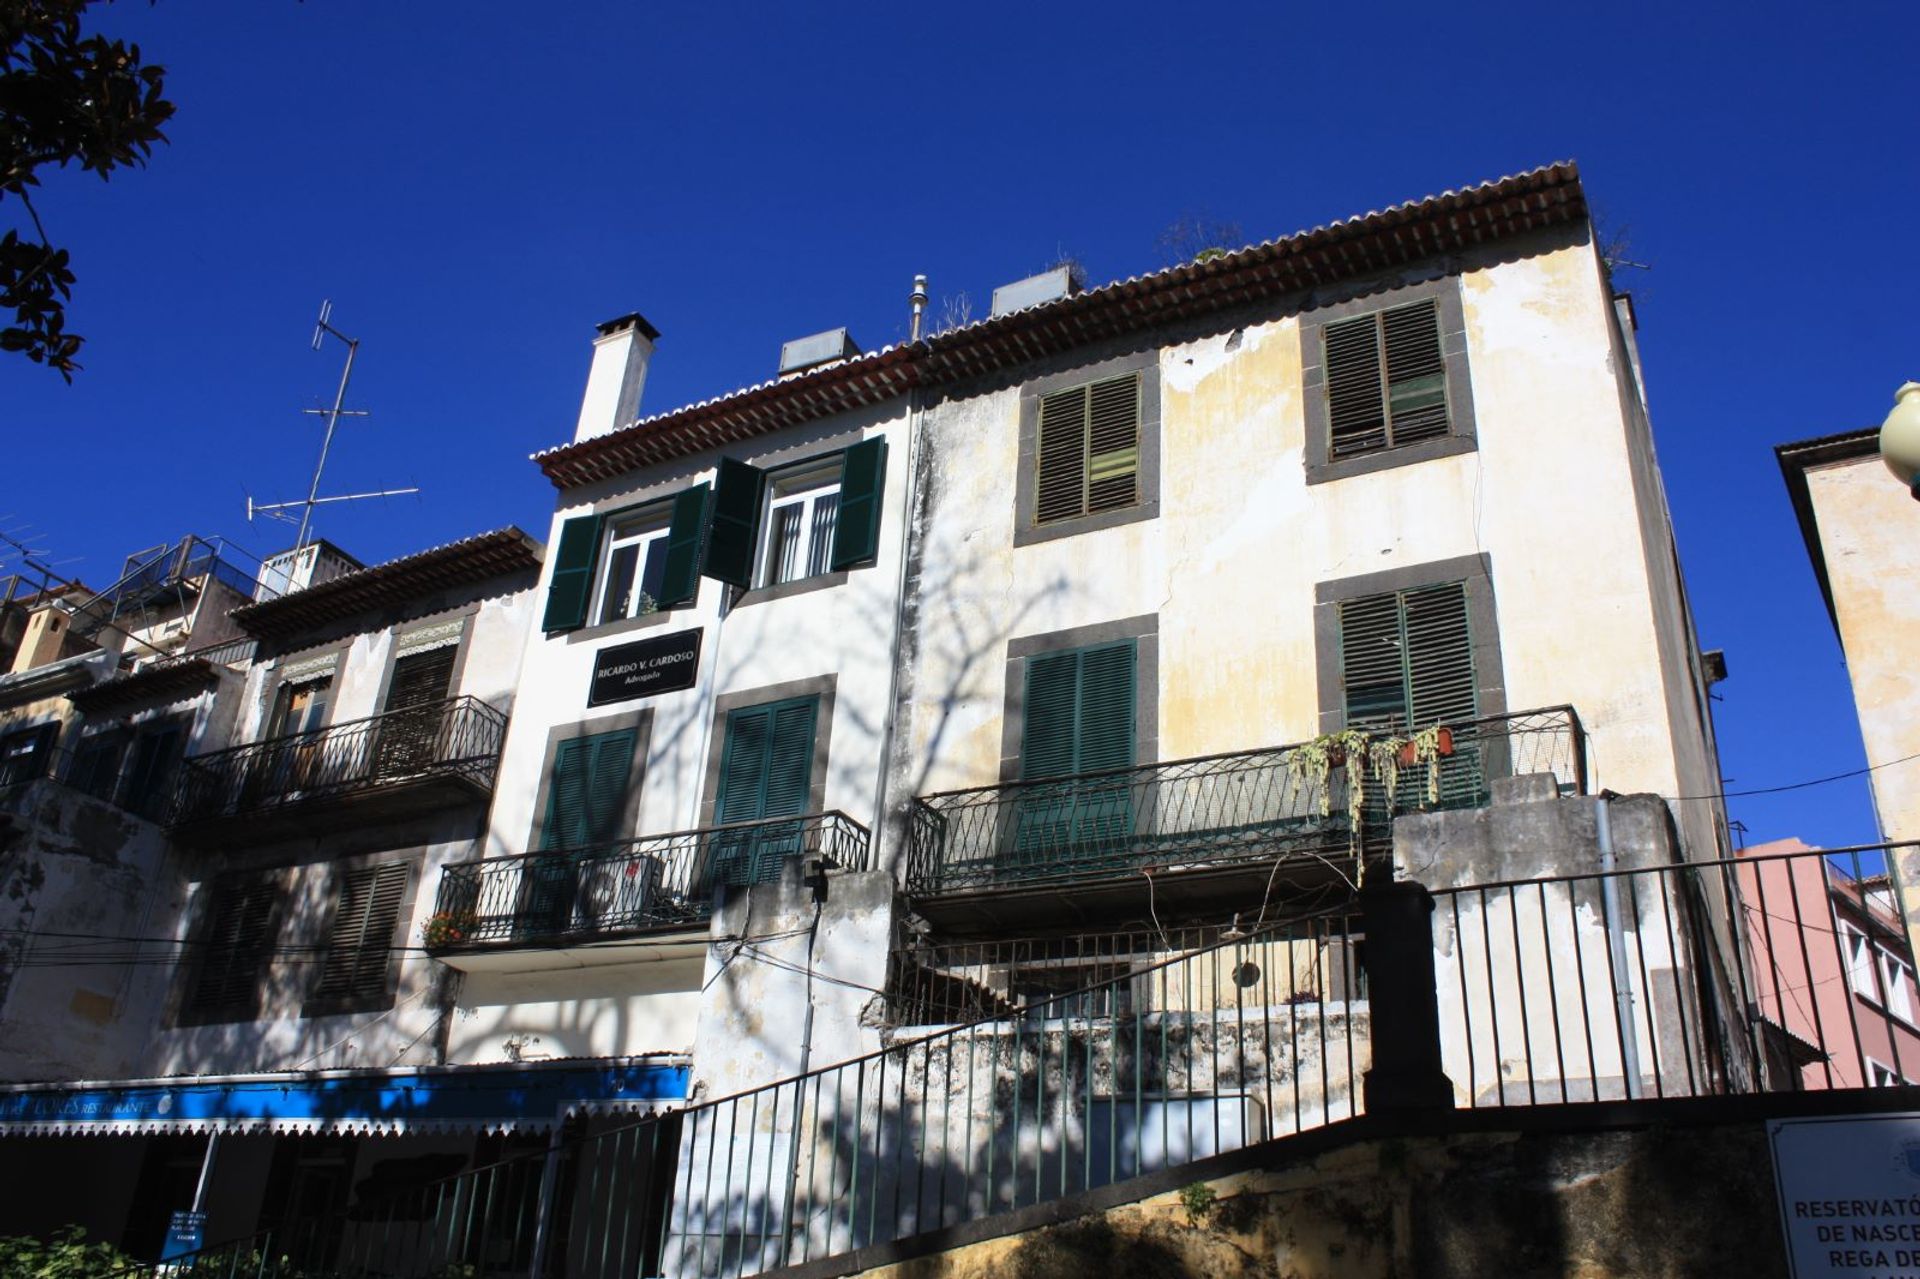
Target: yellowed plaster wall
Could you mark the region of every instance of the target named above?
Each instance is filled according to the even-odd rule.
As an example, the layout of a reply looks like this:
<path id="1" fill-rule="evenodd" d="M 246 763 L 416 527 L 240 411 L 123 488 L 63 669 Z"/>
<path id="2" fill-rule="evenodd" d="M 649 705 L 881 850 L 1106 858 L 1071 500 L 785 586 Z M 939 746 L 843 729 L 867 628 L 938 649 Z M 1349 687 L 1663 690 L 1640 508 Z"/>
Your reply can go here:
<path id="1" fill-rule="evenodd" d="M 1291 316 L 1163 348 L 1158 359 L 1162 384 L 1161 513 L 1154 519 L 1015 548 L 1013 537 L 1019 387 L 1008 387 L 940 404 L 928 411 L 929 488 L 922 532 L 921 607 L 907 751 L 914 794 L 997 781 L 1008 639 L 1151 613 L 1160 619 L 1159 757 L 1168 759 L 1310 739 L 1320 727 L 1313 615 L 1315 583 L 1479 553 L 1491 555 L 1509 708 L 1574 703 L 1594 737 L 1595 786 L 1674 795 L 1677 774 L 1646 555 L 1631 479 L 1627 428 L 1613 365 L 1610 304 L 1590 248 L 1580 245 L 1467 271 L 1462 282 L 1478 450 L 1309 487 L 1305 479 L 1300 323 Z"/>
<path id="2" fill-rule="evenodd" d="M 1920 632 L 1920 593 L 1911 586 L 1920 567 L 1920 505 L 1890 476 L 1877 454 L 1810 470 L 1806 477 L 1869 765 L 1875 806 L 1883 836 L 1890 840 L 1920 839 L 1920 760 L 1894 763 L 1920 753 L 1920 667 L 1911 660 Z M 1896 862 L 1911 932 L 1920 916 L 1920 854 L 1909 849 L 1897 855 Z"/>

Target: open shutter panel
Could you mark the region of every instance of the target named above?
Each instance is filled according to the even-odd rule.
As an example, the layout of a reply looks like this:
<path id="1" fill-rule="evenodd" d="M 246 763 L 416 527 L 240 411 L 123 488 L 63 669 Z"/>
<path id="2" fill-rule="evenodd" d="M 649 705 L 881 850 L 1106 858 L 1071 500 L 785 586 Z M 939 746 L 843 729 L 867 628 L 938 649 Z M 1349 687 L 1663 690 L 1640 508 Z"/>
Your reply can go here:
<path id="1" fill-rule="evenodd" d="M 716 813 L 716 822 L 723 823 L 756 820 L 761 817 L 766 775 L 766 761 L 771 734 L 770 708 L 761 707 L 731 712 L 723 754 L 721 793 Z"/>
<path id="2" fill-rule="evenodd" d="M 1076 770 L 1076 706 L 1078 695 L 1080 653 L 1074 651 L 1036 655 L 1028 660 L 1023 710 L 1023 732 L 1021 756 L 1021 777 L 1026 780 L 1067 775 Z"/>
<path id="3" fill-rule="evenodd" d="M 593 573 L 600 535 L 601 521 L 599 516 L 586 516 L 566 520 L 562 526 L 543 619 L 543 629 L 548 632 L 574 630 L 585 624 L 592 587 Z"/>
<path id="4" fill-rule="evenodd" d="M 591 738 L 575 738 L 561 743 L 557 749 L 549 785 L 548 810 L 543 830 L 542 845 L 544 850 L 557 850 L 575 847 L 586 842 L 590 765 L 592 754 Z"/>
<path id="5" fill-rule="evenodd" d="M 636 742 L 636 732 L 630 729 L 596 736 L 592 739 L 593 753 L 588 770 L 585 844 L 604 844 L 620 839 L 625 833 L 620 828 L 625 812 L 628 785 Z"/>
<path id="6" fill-rule="evenodd" d="M 663 609 L 691 603 L 696 599 L 706 543 L 711 486 L 704 482 L 676 495 L 673 504 L 658 604 Z"/>
<path id="7" fill-rule="evenodd" d="M 1366 315 L 1326 325 L 1323 330 L 1330 431 L 1329 457 L 1338 458 L 1385 447 L 1387 441 L 1377 315 Z"/>
<path id="8" fill-rule="evenodd" d="M 1431 301 L 1387 311 L 1382 317 L 1384 336 L 1392 444 L 1396 446 L 1445 435 L 1449 429 L 1444 367 L 1439 336 L 1437 303 Z"/>
<path id="9" fill-rule="evenodd" d="M 757 468 L 730 458 L 723 458 L 719 461 L 703 572 L 707 576 L 743 589 L 751 585 L 765 475 Z"/>
<path id="10" fill-rule="evenodd" d="M 845 450 L 837 519 L 833 535 L 830 570 L 840 571 L 873 561 L 877 556 L 887 451 L 886 439 L 875 437 Z"/>
<path id="11" fill-rule="evenodd" d="M 1399 596 L 1392 593 L 1346 601 L 1339 606 L 1345 727 L 1367 730 L 1403 729 L 1407 726 L 1406 671 Z"/>
<path id="12" fill-rule="evenodd" d="M 1138 502 L 1139 421 L 1140 375 L 1130 374 L 1093 384 L 1088 390 L 1089 399 L 1087 511 L 1091 512 L 1130 507 Z"/>
<path id="13" fill-rule="evenodd" d="M 1077 758 L 1073 772 L 1085 773 L 1124 768 L 1134 764 L 1135 644 L 1129 642 L 1081 651 L 1080 655 Z"/>
<path id="14" fill-rule="evenodd" d="M 1451 583 L 1403 593 L 1409 674 L 1410 728 L 1422 729 L 1438 724 L 1460 724 L 1474 719 L 1478 715 L 1474 664 L 1463 583 Z"/>
<path id="15" fill-rule="evenodd" d="M 816 703 L 812 698 L 802 701 L 785 703 L 772 708 L 770 745 L 762 817 L 795 816 L 808 810 L 815 731 Z"/>

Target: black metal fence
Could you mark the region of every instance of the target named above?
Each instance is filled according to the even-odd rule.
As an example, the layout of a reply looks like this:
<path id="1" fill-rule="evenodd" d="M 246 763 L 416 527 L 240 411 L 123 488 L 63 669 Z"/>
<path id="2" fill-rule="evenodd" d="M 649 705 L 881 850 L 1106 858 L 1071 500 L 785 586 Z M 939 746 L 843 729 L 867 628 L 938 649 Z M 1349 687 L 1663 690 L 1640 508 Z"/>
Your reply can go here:
<path id="1" fill-rule="evenodd" d="M 505 714 L 477 698 L 464 696 L 189 758 L 184 762 L 170 822 L 183 824 L 242 815 L 291 802 L 338 795 L 373 786 L 437 775 L 458 776 L 485 790 L 492 784 L 507 722 Z"/>
<path id="2" fill-rule="evenodd" d="M 570 1140 L 550 1163 L 539 1155 L 481 1169 L 321 1222 L 294 1223 L 175 1262 L 172 1273 L 273 1279 L 511 1273 L 547 1276 L 746 1275 L 1033 1204 L 1358 1114 L 1368 1049 L 1367 1006 L 1343 993 L 1358 920 L 1344 908 L 1222 940 L 1195 952 L 1128 964 L 1088 989 L 1038 1000 L 1006 1015 L 919 1036 L 883 1033 L 878 1051 L 759 1088 Z"/>
<path id="3" fill-rule="evenodd" d="M 1484 805 L 1490 778 L 1549 771 L 1572 793 L 1586 792 L 1585 734 L 1572 706 L 1518 712 L 1447 726 L 1430 763 L 1409 746 L 1375 758 L 1347 760 L 1342 748 L 1303 744 L 1150 764 L 1126 769 L 942 793 L 913 801 L 903 887 L 915 895 L 1116 877 L 1150 865 L 1169 870 L 1268 860 L 1281 850 L 1343 851 L 1386 844 L 1394 815 L 1430 809 Z"/>
<path id="4" fill-rule="evenodd" d="M 617 844 L 490 858 L 446 866 L 428 931 L 428 946 L 438 949 L 502 942 L 546 944 L 697 924 L 711 917 L 715 889 L 721 884 L 746 885 L 777 877 L 786 858 L 819 859 L 829 868 L 864 870 L 869 866 L 869 831 L 843 813 L 830 813 L 733 824 L 653 836 Z"/>
<path id="5" fill-rule="evenodd" d="M 16 761 L 11 769 L 0 770 L 0 809 L 12 809 L 24 802 L 30 784 L 42 780 L 51 781 L 152 822 L 164 824 L 172 810 L 180 761 L 165 762 L 150 774 L 124 768 L 121 755 L 113 755 L 111 771 L 94 767 L 91 761 L 71 748 L 46 748 L 28 760 Z"/>
<path id="6" fill-rule="evenodd" d="M 1690 1096 L 1920 1082 L 1920 996 L 1909 939 L 1882 872 L 1885 846 L 1844 850 L 1761 853 L 1727 860 L 1478 885 L 1435 892 L 1435 954 L 1445 958 L 1436 979 L 1446 1069 L 1461 1105 L 1488 1106 Z"/>

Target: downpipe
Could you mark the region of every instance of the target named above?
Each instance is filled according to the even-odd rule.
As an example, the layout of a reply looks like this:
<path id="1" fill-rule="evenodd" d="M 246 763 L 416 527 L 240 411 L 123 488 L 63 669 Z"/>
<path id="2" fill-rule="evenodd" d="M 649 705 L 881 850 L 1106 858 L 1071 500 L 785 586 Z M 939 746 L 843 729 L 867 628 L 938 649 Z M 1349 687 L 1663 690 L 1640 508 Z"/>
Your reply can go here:
<path id="1" fill-rule="evenodd" d="M 1640 1099 L 1643 1091 L 1637 1035 L 1637 1021 L 1615 872 L 1617 866 L 1610 819 L 1611 791 L 1603 791 L 1596 800 L 1596 831 L 1602 873 L 1601 888 L 1603 915 L 1615 991 L 1616 1017 L 1620 1028 L 1622 1064 L 1627 1099 Z"/>

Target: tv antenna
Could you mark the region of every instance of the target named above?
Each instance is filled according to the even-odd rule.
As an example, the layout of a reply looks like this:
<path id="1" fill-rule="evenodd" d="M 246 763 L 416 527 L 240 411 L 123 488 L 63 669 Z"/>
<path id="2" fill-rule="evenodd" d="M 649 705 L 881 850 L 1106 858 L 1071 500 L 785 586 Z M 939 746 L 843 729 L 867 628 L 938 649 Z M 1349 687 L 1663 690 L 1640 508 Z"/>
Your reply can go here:
<path id="1" fill-rule="evenodd" d="M 359 343 L 359 339 L 349 338 L 330 324 L 331 301 L 323 300 L 312 338 L 312 349 L 321 351 L 326 336 L 330 335 L 347 346 L 347 354 L 335 399 L 330 409 L 305 409 L 306 414 L 326 417 L 326 427 L 308 495 L 305 499 L 278 503 L 255 503 L 249 495 L 247 502 L 249 523 L 258 514 L 296 523 L 290 512 L 295 507 L 302 511 L 297 521 L 299 530 L 294 547 L 297 551 L 306 545 L 311 527 L 313 508 L 323 504 L 413 494 L 420 492 L 417 486 L 362 493 L 321 497 L 318 493 L 324 469 L 339 420 L 343 417 L 368 417 L 368 410 L 346 410 L 343 405 Z"/>

